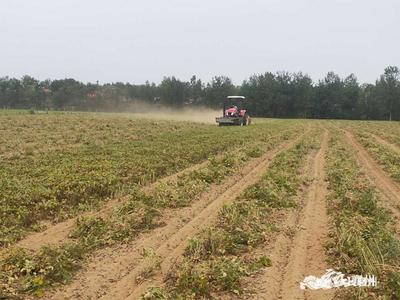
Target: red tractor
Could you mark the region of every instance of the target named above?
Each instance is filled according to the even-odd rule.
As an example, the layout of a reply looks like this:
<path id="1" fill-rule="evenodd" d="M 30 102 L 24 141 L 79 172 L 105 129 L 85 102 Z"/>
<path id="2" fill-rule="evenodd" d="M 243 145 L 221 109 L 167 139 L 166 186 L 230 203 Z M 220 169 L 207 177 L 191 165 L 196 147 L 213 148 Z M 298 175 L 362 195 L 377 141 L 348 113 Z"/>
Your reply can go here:
<path id="1" fill-rule="evenodd" d="M 219 126 L 230 125 L 236 125 L 245 126 L 250 125 L 251 121 L 250 117 L 247 113 L 246 109 L 243 109 L 243 103 L 246 97 L 242 96 L 228 96 L 223 103 L 223 113 L 222 117 L 217 117 L 216 120 Z"/>

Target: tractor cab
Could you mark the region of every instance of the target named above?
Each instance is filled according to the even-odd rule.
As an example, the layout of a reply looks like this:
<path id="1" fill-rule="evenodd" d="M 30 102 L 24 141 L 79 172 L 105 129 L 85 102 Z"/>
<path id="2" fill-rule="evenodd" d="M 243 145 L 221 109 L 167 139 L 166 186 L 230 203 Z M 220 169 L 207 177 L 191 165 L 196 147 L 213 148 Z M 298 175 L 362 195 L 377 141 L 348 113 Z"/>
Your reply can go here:
<path id="1" fill-rule="evenodd" d="M 216 120 L 219 126 L 228 125 L 236 125 L 245 126 L 250 124 L 250 118 L 247 113 L 246 109 L 244 108 L 245 96 L 228 96 L 223 103 L 223 113 L 222 117 L 217 117 Z"/>

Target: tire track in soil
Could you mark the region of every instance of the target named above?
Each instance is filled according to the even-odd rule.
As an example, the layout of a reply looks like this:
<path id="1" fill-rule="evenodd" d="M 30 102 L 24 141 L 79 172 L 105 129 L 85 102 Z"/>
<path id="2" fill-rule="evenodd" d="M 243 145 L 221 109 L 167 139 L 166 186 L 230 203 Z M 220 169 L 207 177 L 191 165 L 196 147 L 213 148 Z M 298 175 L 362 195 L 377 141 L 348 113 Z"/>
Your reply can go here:
<path id="1" fill-rule="evenodd" d="M 365 148 L 358 142 L 352 133 L 346 130 L 342 129 L 343 132 L 351 146 L 355 149 L 357 161 L 360 166 L 364 171 L 365 175 L 371 183 L 377 190 L 380 196 L 379 199 L 384 201 L 379 202 L 383 207 L 391 211 L 395 220 L 395 226 L 397 235 L 400 236 L 400 185 L 392 180 L 391 178 L 369 154 Z"/>
<path id="2" fill-rule="evenodd" d="M 74 241 L 69 236 L 76 223 L 76 220 L 81 217 L 104 217 L 111 213 L 114 208 L 129 200 L 129 195 L 126 196 L 114 198 L 104 203 L 103 207 L 96 211 L 90 211 L 84 212 L 75 217 L 69 219 L 55 224 L 51 224 L 43 231 L 30 234 L 10 247 L 20 247 L 32 252 L 37 252 L 41 247 L 45 245 L 60 246 L 69 242 Z M 176 173 L 162 178 L 141 188 L 144 191 L 150 191 L 156 187 L 161 182 L 176 180 L 181 175 L 187 172 L 190 172 L 201 168 L 207 164 L 208 160 L 201 163 L 193 165 Z M 0 251 L 0 256 L 7 251 L 8 247 Z"/>
<path id="3" fill-rule="evenodd" d="M 36 252 L 45 245 L 60 246 L 73 241 L 69 236 L 74 227 L 78 218 L 83 217 L 105 217 L 111 213 L 113 209 L 129 200 L 129 195 L 121 197 L 117 197 L 105 202 L 101 209 L 95 211 L 91 210 L 80 214 L 79 215 L 64 221 L 54 224 L 49 223 L 45 225 L 49 226 L 43 231 L 30 234 L 10 247 L 9 248 L 20 247 L 32 252 Z M 182 175 L 205 167 L 210 160 L 207 159 L 199 163 L 192 165 L 182 170 L 157 180 L 145 186 L 141 189 L 145 192 L 150 192 L 156 188 L 161 182 L 175 181 Z M 287 129 L 278 134 L 271 135 L 270 138 L 276 137 L 284 133 L 293 130 L 291 129 Z M 8 248 L 1 249 L 0 250 L 0 257 L 6 252 Z M 233 150 L 232 153 L 235 153 L 241 150 L 240 146 L 239 148 Z M 220 154 L 216 156 L 219 157 L 224 154 Z"/>
<path id="4" fill-rule="evenodd" d="M 72 283 L 49 294 L 48 299 L 72 299 L 83 298 L 122 299 L 129 297 L 131 299 L 138 299 L 142 293 L 151 285 L 161 283 L 171 267 L 182 254 L 189 238 L 209 224 L 216 216 L 222 206 L 234 200 L 237 195 L 247 187 L 257 182 L 276 155 L 292 146 L 303 138 L 311 129 L 307 128 L 305 132 L 292 141 L 284 142 L 274 150 L 268 152 L 263 155 L 248 162 L 239 173 L 229 178 L 222 184 L 213 186 L 189 207 L 173 210 L 166 212 L 165 220 L 166 226 L 154 229 L 150 232 L 141 235 L 138 239 L 127 245 L 122 245 L 112 248 L 107 248 L 97 251 L 84 268 L 75 278 Z M 136 282 L 146 264 L 141 255 L 142 249 L 153 249 L 161 262 L 160 268 L 155 275 L 142 282 Z"/>
<path id="5" fill-rule="evenodd" d="M 390 142 L 385 139 L 382 138 L 377 135 L 370 133 L 367 134 L 371 135 L 375 140 L 376 138 L 377 142 L 386 147 L 390 149 L 394 152 L 398 154 L 400 154 L 400 148 L 396 145 Z"/>
<path id="6" fill-rule="evenodd" d="M 321 146 L 317 153 L 308 157 L 305 173 L 312 178 L 311 182 L 299 196 L 299 208 L 290 212 L 284 222 L 285 226 L 285 231 L 277 236 L 276 240 L 269 245 L 264 252 L 271 258 L 272 266 L 264 270 L 261 276 L 257 276 L 249 283 L 250 299 L 334 299 L 334 290 L 301 290 L 299 284 L 307 275 L 322 276 L 326 271 L 327 267 L 324 245 L 328 235 L 330 221 L 327 214 L 326 199 L 328 192 L 324 167 L 325 163 L 325 155 L 328 145 L 330 133 L 326 130 L 322 136 Z"/>

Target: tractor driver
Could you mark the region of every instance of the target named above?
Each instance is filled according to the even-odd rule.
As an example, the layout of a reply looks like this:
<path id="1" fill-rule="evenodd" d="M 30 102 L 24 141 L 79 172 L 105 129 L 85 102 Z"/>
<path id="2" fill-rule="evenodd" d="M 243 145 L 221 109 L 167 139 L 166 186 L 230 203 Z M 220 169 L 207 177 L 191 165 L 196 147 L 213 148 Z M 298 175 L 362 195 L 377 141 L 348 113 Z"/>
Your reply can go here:
<path id="1" fill-rule="evenodd" d="M 239 111 L 237 106 L 236 105 L 233 107 L 235 110 L 234 114 L 236 117 L 239 116 Z"/>

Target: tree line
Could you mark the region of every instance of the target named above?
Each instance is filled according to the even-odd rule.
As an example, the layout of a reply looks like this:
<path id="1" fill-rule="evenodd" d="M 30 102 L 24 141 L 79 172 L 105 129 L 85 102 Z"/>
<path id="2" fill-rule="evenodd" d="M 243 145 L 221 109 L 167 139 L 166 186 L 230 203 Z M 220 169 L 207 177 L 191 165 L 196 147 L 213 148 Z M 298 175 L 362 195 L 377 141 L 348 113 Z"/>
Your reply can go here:
<path id="1" fill-rule="evenodd" d="M 258 74 L 250 77 L 239 86 L 234 85 L 231 79 L 225 76 L 216 76 L 209 83 L 204 83 L 194 75 L 189 81 L 182 81 L 174 77 L 165 77 L 160 84 L 146 82 L 145 84 L 115 83 L 100 84 L 96 83 L 83 83 L 73 79 L 51 80 L 40 81 L 30 76 L 25 76 L 20 79 L 6 77 L 0 78 L 0 108 L 44 110 L 115 111 L 127 111 L 133 102 L 140 101 L 154 105 L 163 105 L 175 107 L 192 106 L 203 106 L 213 108 L 220 108 L 223 99 L 229 95 L 239 94 L 247 97 L 246 107 L 251 116 L 283 118 L 315 118 L 350 119 L 400 120 L 400 72 L 398 67 L 388 66 L 374 84 L 360 84 L 353 73 L 343 79 L 331 71 L 322 79 L 314 83 L 309 76 L 300 72 L 296 73 L 283 72 Z"/>

